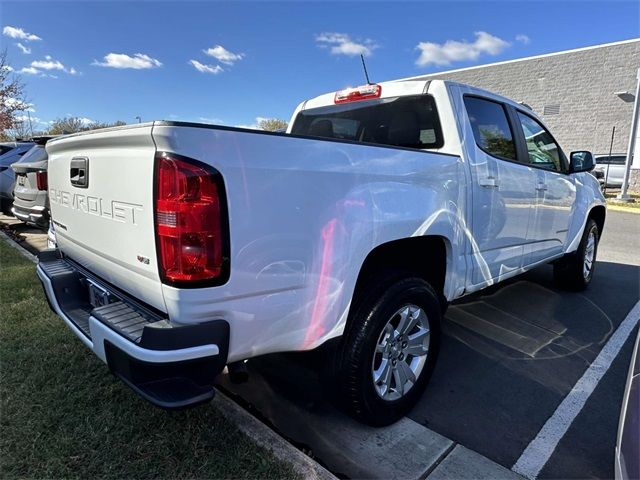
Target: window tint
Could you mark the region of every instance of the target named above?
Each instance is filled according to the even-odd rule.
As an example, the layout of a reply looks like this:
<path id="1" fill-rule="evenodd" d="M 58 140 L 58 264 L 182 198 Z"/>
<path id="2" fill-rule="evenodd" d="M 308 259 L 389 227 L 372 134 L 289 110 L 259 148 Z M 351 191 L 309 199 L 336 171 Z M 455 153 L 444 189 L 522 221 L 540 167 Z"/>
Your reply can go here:
<path id="1" fill-rule="evenodd" d="M 555 171 L 562 171 L 561 151 L 549 133 L 542 125 L 532 118 L 520 112 L 517 113 L 525 138 L 528 155 L 528 160 L 531 165 L 537 167 Z"/>
<path id="2" fill-rule="evenodd" d="M 464 101 L 472 128 L 475 140 L 479 147 L 488 153 L 495 156 L 511 160 L 516 160 L 516 152 L 513 138 L 504 107 L 500 104 L 495 102 L 474 97 L 465 97 Z"/>
<path id="3" fill-rule="evenodd" d="M 301 111 L 296 117 L 291 133 L 301 135 L 340 139 L 420 149 L 439 148 L 443 142 L 438 118 L 433 98 L 427 95 L 417 95 L 356 102 L 338 105 L 334 105 Z"/>

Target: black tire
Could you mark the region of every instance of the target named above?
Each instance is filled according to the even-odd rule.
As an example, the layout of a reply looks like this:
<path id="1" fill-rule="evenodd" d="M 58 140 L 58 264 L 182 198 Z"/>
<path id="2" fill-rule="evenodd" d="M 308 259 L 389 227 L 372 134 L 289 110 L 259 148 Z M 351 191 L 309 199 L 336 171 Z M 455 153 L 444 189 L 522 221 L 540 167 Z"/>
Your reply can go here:
<path id="1" fill-rule="evenodd" d="M 5 199 L 1 199 L 0 202 L 0 211 L 6 215 L 9 216 L 14 216 L 11 212 L 12 201 Z"/>
<path id="2" fill-rule="evenodd" d="M 404 416 L 417 402 L 425 389 L 434 369 L 439 351 L 441 314 L 442 307 L 437 294 L 427 282 L 420 278 L 396 272 L 385 274 L 377 278 L 376 287 L 368 289 L 360 295 L 361 299 L 355 299 L 355 308 L 350 316 L 348 324 L 343 336 L 333 352 L 333 389 L 337 388 L 337 399 L 343 408 L 352 416 L 358 420 L 373 426 L 389 425 Z M 426 361 L 415 382 L 402 397 L 394 400 L 383 399 L 376 391 L 372 374 L 375 349 L 382 332 L 389 321 L 402 307 L 410 304 L 420 307 L 426 315 L 430 332 Z"/>
<path id="3" fill-rule="evenodd" d="M 593 219 L 589 219 L 585 227 L 581 241 L 576 251 L 566 255 L 554 264 L 554 277 L 557 284 L 562 288 L 573 291 L 580 291 L 586 289 L 592 280 L 595 269 L 597 256 L 597 251 L 600 234 L 597 224 Z M 584 268 L 590 234 L 594 234 L 593 259 L 589 273 L 585 274 Z"/>

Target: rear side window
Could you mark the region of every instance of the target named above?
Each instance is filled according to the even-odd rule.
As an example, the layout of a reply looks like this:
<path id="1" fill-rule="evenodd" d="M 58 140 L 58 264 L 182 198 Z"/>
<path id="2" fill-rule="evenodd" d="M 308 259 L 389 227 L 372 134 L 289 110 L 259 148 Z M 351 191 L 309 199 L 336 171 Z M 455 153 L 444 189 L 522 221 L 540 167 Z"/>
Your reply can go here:
<path id="1" fill-rule="evenodd" d="M 0 156 L 0 167 L 7 167 L 14 163 L 18 162 L 30 148 L 28 147 L 19 146 Z"/>
<path id="2" fill-rule="evenodd" d="M 502 104 L 488 100 L 475 97 L 466 96 L 464 99 L 465 105 L 476 143 L 484 151 L 494 156 L 511 160 L 516 160 L 516 151 L 512 133 L 507 118 L 506 112 Z"/>
<path id="3" fill-rule="evenodd" d="M 40 162 L 48 159 L 48 157 L 44 146 L 38 145 L 34 145 L 29 151 L 24 154 L 20 160 L 20 163 L 25 163 Z"/>
<path id="4" fill-rule="evenodd" d="M 4 145 L 0 145 L 0 155 L 2 155 L 9 151 L 13 148 L 12 146 Z"/>
<path id="5" fill-rule="evenodd" d="M 416 95 L 355 102 L 300 111 L 291 130 L 292 134 L 345 140 L 419 149 L 430 149 L 442 147 L 443 141 L 440 124 L 433 98 L 427 95 Z"/>

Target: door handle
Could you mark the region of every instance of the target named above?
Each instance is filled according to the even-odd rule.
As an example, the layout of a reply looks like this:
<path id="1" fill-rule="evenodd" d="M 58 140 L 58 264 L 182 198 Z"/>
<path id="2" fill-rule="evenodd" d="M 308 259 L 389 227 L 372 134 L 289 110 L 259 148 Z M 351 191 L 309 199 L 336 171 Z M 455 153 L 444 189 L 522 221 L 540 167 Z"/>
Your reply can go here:
<path id="1" fill-rule="evenodd" d="M 76 157 L 71 160 L 70 167 L 70 181 L 73 186 L 80 188 L 88 188 L 88 169 L 89 165 L 88 158 L 84 157 Z"/>
<path id="2" fill-rule="evenodd" d="M 499 184 L 498 183 L 495 177 L 487 177 L 479 179 L 479 185 L 486 188 L 497 188 Z"/>
<path id="3" fill-rule="evenodd" d="M 536 190 L 539 191 L 546 191 L 548 190 L 547 185 L 543 183 L 539 183 L 538 185 L 537 183 Z"/>

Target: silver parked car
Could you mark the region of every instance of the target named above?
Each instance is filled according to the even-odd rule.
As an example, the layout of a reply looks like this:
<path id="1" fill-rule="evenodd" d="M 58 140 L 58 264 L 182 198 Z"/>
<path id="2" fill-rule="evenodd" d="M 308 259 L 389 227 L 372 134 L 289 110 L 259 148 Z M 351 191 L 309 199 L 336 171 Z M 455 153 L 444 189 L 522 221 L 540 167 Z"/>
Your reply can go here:
<path id="1" fill-rule="evenodd" d="M 0 209 L 3 213 L 10 214 L 13 201 L 13 195 L 15 180 L 15 174 L 10 165 L 19 161 L 35 144 L 32 142 L 11 142 L 11 147 L 7 149 L 8 143 L 1 144 L 4 153 L 0 157 Z"/>
<path id="2" fill-rule="evenodd" d="M 611 188 L 618 188 L 622 186 L 625 169 L 626 159 L 626 155 L 622 154 L 612 154 L 611 156 L 604 154 L 594 155 L 596 166 L 594 169 L 593 173 L 597 175 L 596 178 L 600 178 L 603 185 L 606 179 L 606 187 Z"/>
<path id="3" fill-rule="evenodd" d="M 48 228 L 49 220 L 48 181 L 47 176 L 48 158 L 45 148 L 46 143 L 52 136 L 34 138 L 35 144 L 18 162 L 10 165 L 15 173 L 14 202 L 11 210 L 15 217 L 26 223 L 43 228 Z"/>

